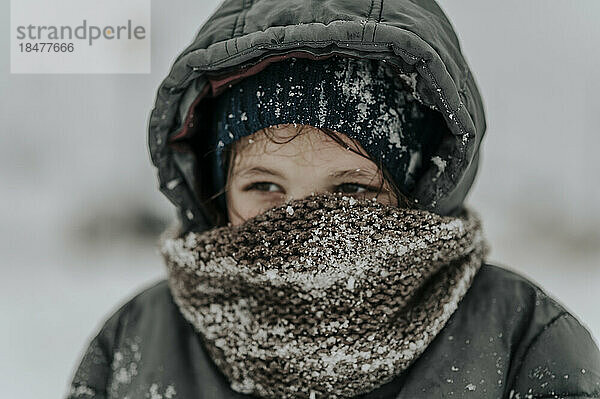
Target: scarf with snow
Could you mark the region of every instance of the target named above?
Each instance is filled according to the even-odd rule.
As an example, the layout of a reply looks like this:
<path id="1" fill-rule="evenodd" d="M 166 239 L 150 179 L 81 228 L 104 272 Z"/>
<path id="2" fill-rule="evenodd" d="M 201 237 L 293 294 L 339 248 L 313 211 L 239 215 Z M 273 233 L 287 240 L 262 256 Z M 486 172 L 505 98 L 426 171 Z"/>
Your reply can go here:
<path id="1" fill-rule="evenodd" d="M 469 287 L 487 252 L 479 218 L 467 208 L 460 217 L 446 217 L 420 210 L 398 208 L 367 199 L 357 199 L 339 194 L 324 193 L 280 205 L 237 226 L 218 227 L 199 233 L 190 232 L 179 238 L 162 236 L 161 250 L 167 265 L 170 290 L 180 311 L 202 337 L 210 357 L 229 380 L 233 390 L 266 398 L 345 398 L 368 392 L 390 381 L 417 359 L 446 323 Z"/>

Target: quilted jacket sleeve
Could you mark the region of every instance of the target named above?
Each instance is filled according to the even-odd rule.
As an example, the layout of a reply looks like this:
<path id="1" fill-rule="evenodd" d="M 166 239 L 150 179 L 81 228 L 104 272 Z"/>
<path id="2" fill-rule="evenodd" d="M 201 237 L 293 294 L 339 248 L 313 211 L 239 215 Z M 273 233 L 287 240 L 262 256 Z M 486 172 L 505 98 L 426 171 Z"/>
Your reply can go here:
<path id="1" fill-rule="evenodd" d="M 557 316 L 547 324 L 543 328 L 531 342 L 520 362 L 519 369 L 509 393 L 509 399 L 542 398 L 600 398 L 600 352 L 590 333 L 567 311 Z"/>

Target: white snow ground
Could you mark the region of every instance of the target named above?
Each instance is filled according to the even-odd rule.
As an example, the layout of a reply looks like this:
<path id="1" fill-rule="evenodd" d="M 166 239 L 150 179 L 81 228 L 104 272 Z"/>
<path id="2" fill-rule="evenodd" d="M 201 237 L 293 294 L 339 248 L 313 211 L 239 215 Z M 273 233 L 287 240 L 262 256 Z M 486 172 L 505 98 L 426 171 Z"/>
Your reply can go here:
<path id="1" fill-rule="evenodd" d="M 147 118 L 158 85 L 178 51 L 186 45 L 218 1 L 152 2 L 152 74 L 144 75 L 9 75 L 8 36 L 0 37 L 0 119 L 2 130 L 0 153 L 0 249 L 4 279 L 0 279 L 0 374 L 2 378 L 2 397 L 29 399 L 62 396 L 87 342 L 109 314 L 140 289 L 165 275 L 151 235 L 139 235 L 140 231 L 172 216 L 172 209 L 157 191 L 145 144 Z M 464 50 L 476 76 L 486 102 L 489 128 L 484 143 L 481 172 L 468 202 L 481 213 L 493 249 L 492 259 L 530 276 L 561 301 L 600 338 L 600 318 L 598 294 L 600 283 L 600 190 L 597 158 L 600 99 L 597 77 L 600 55 L 595 49 L 600 42 L 600 1 L 586 0 L 566 4 L 557 0 L 509 0 L 495 3 L 465 0 L 444 5 L 461 37 Z M 9 26 L 8 0 L 2 0 L 1 25 Z"/>

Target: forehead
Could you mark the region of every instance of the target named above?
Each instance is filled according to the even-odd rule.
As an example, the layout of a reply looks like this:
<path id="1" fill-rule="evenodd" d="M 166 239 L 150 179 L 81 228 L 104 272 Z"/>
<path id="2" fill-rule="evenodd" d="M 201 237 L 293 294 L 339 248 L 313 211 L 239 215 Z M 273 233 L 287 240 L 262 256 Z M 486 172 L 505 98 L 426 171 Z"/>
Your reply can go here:
<path id="1" fill-rule="evenodd" d="M 271 128 L 266 132 L 262 130 L 239 140 L 234 144 L 235 163 L 236 167 L 243 167 L 258 164 L 278 164 L 282 167 L 293 164 L 298 165 L 326 166 L 330 169 L 348 167 L 376 169 L 376 165 L 366 157 L 367 153 L 356 140 L 351 139 L 342 133 L 335 133 L 344 144 L 339 143 L 319 129 L 307 125 L 303 126 L 289 124 Z M 364 155 L 358 155 L 356 151 Z"/>

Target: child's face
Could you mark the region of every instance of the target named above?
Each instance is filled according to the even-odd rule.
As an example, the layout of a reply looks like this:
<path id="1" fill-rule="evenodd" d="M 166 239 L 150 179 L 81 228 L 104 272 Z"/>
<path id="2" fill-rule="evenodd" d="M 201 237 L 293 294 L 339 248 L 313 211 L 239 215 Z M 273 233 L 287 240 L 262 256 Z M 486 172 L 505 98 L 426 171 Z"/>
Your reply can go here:
<path id="1" fill-rule="evenodd" d="M 327 192 L 343 192 L 350 196 L 365 198 L 377 197 L 378 202 L 391 205 L 397 204 L 397 199 L 387 181 L 383 181 L 383 175 L 375 163 L 342 146 L 316 128 L 305 126 L 301 134 L 289 141 L 297 132 L 297 128 L 289 124 L 271 128 L 273 141 L 267 137 L 263 131 L 259 131 L 236 142 L 227 184 L 227 204 L 229 221 L 234 225 L 241 224 L 246 220 L 290 199 L 300 199 L 314 193 Z M 338 134 L 347 145 L 366 155 L 365 150 L 355 141 L 342 134 Z"/>

